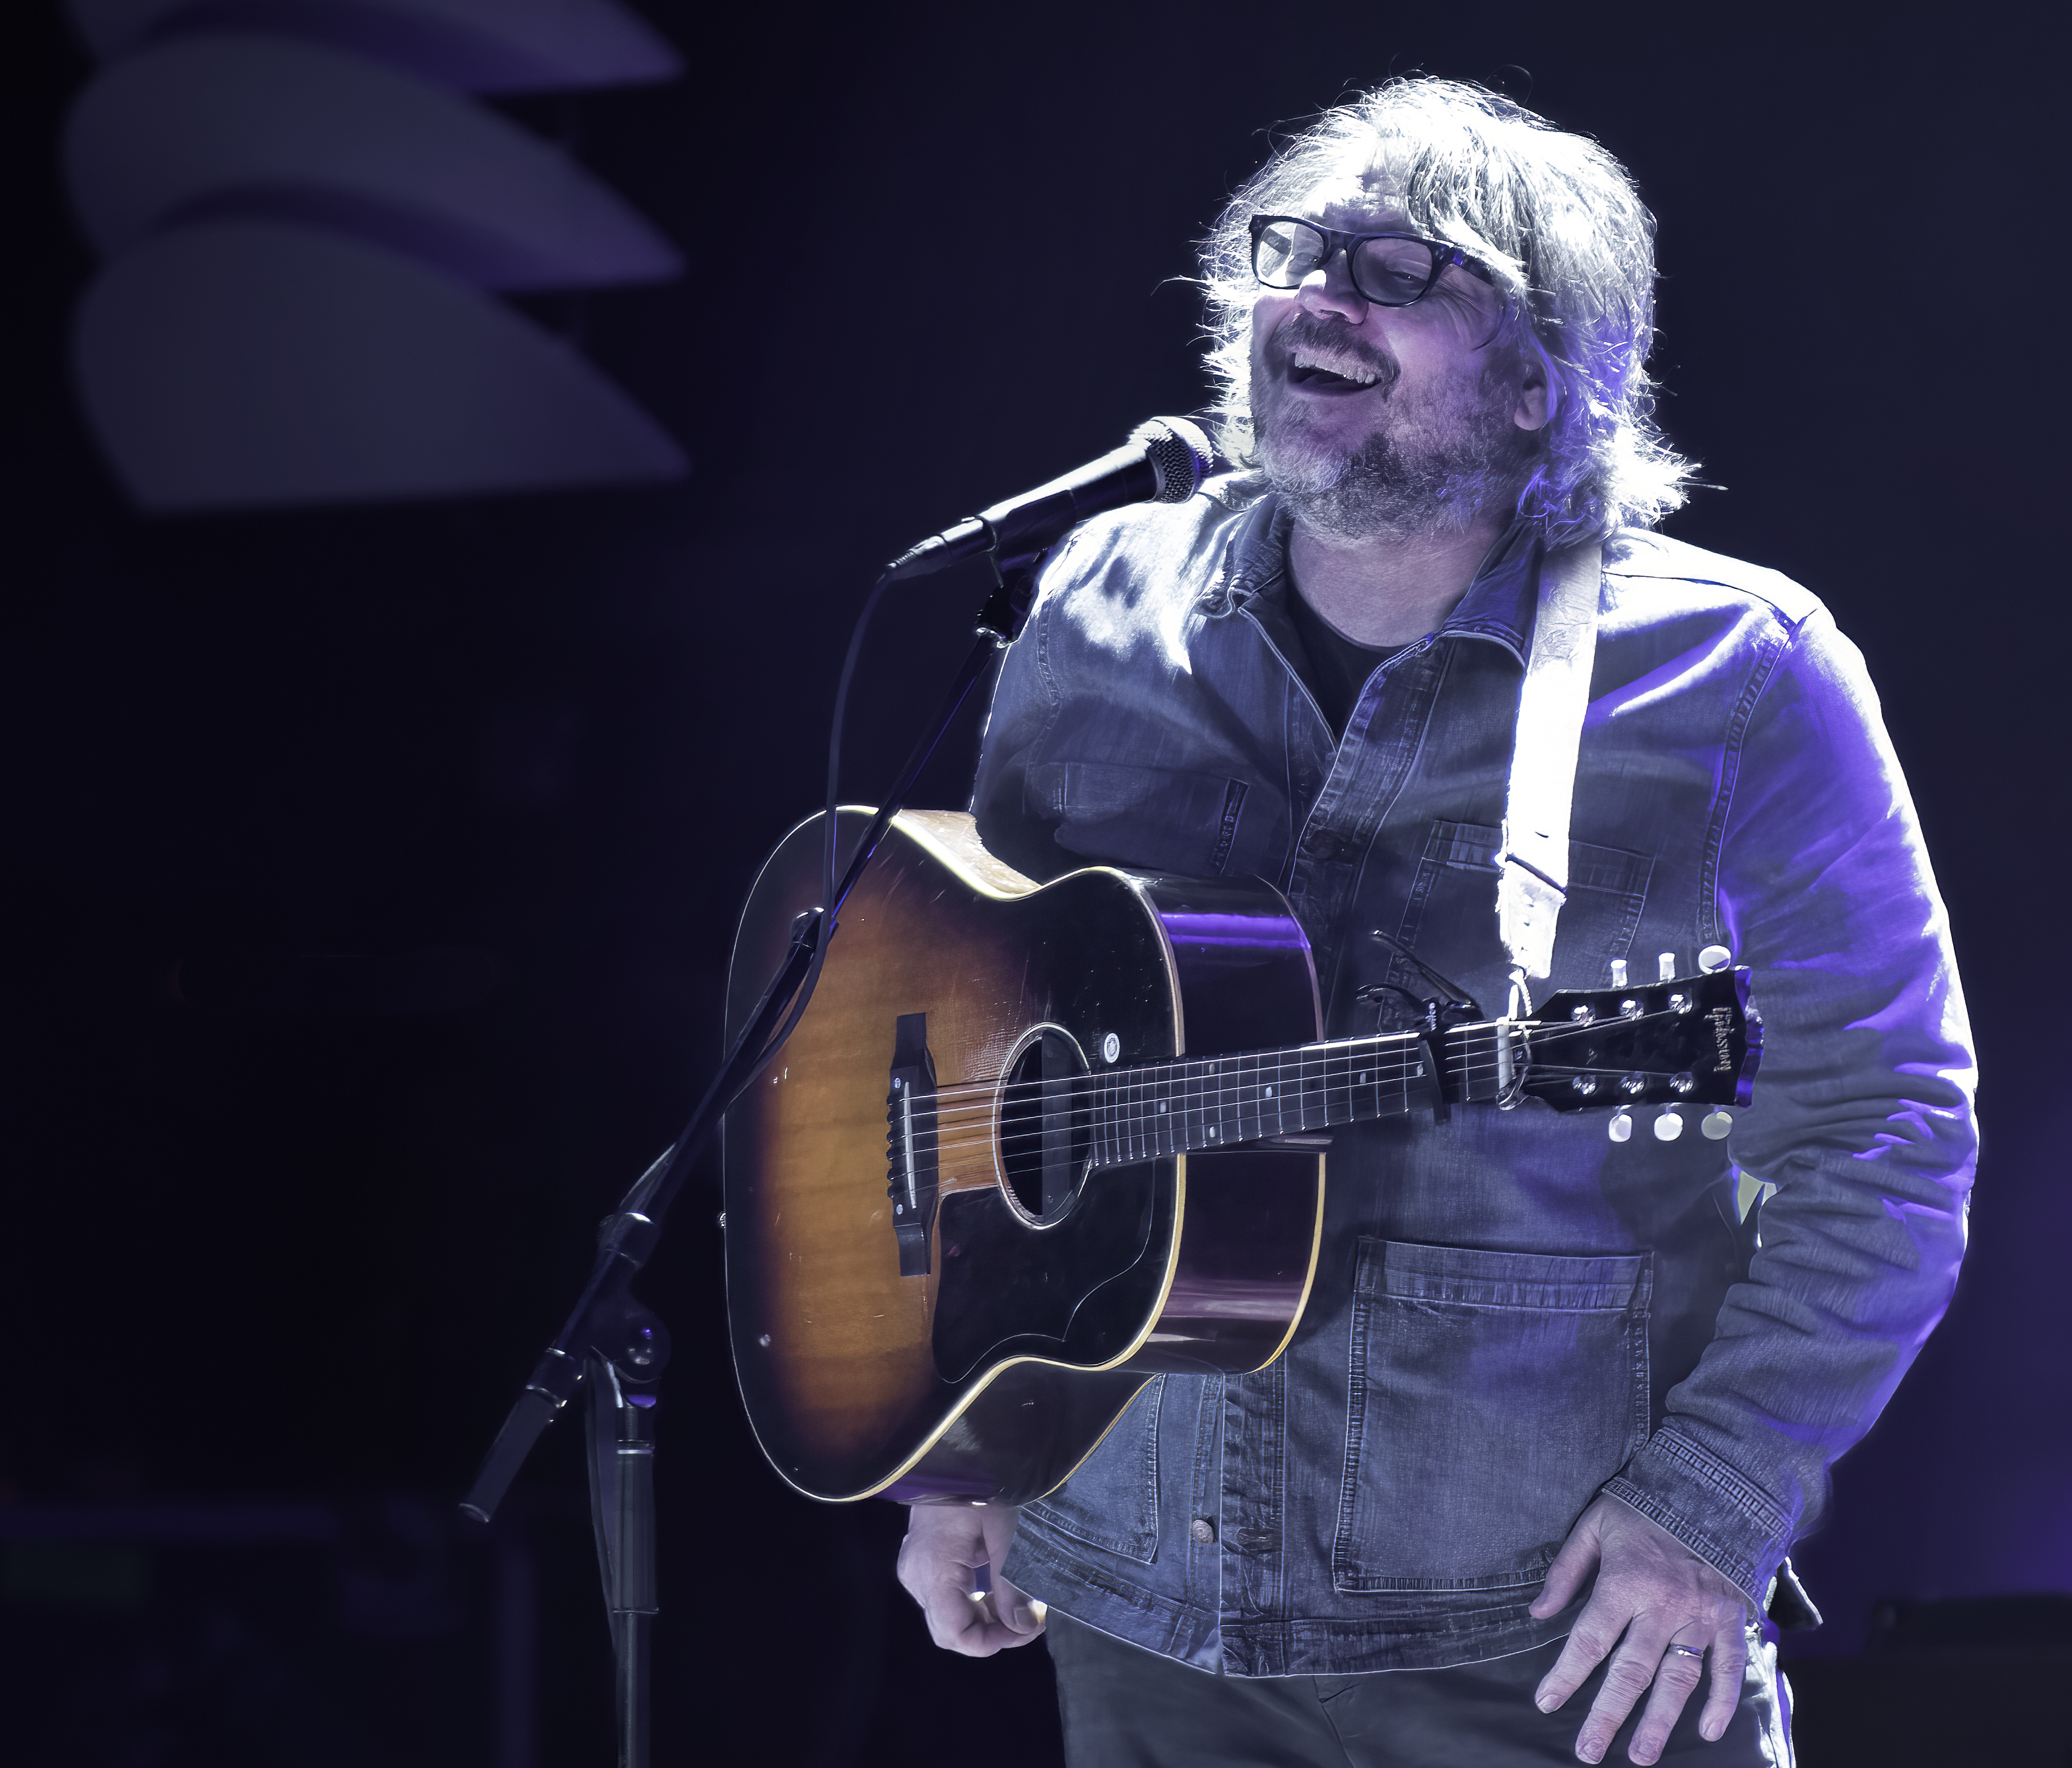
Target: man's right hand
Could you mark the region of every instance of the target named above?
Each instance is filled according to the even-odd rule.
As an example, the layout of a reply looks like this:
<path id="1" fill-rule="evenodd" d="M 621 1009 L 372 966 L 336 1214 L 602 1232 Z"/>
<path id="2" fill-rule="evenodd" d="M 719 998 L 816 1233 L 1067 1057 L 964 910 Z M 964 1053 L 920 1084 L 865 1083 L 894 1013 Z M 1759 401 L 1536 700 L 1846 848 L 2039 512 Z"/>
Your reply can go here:
<path id="1" fill-rule="evenodd" d="M 898 1552 L 898 1575 L 901 1584 L 922 1607 L 934 1643 L 944 1649 L 979 1658 L 1032 1642 L 1043 1630 L 1042 1608 L 1002 1577 L 998 1569 L 1008 1552 L 1018 1514 L 1013 1507 L 916 1503 L 910 1507 L 909 1529 Z M 986 1601 L 973 1598 L 981 1567 L 989 1573 L 991 1596 Z"/>

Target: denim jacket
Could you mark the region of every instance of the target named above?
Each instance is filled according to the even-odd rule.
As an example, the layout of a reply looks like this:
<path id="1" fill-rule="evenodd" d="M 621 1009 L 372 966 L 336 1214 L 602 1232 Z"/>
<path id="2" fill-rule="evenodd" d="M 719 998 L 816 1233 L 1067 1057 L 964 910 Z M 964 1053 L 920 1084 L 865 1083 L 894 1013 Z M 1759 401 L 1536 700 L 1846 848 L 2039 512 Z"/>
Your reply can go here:
<path id="1" fill-rule="evenodd" d="M 1606 545 L 1595 666 L 1573 802 L 1570 878 L 1549 988 L 1608 986 L 1610 960 L 1631 956 L 1637 980 L 1716 942 L 1750 967 L 1767 1038 L 1754 1098 L 1728 1139 L 1609 1141 L 1602 1115 L 1474 1108 L 1338 1130 L 1328 1155 L 1324 1245 L 1306 1313 L 1286 1354 L 1256 1375 L 1154 1379 L 1069 1482 L 1024 1511 L 1005 1575 L 1072 1616 L 1134 1643 L 1207 1668 L 1248 1676 L 1442 1667 L 1528 1649 L 1566 1630 L 1527 1614 L 1555 1552 L 1585 1506 L 1608 1492 L 1658 1522 L 1759 1603 L 1792 1539 L 1821 1518 L 1832 1460 L 1866 1431 L 1948 1301 L 1964 1240 L 1975 1071 L 1942 907 L 1862 660 L 1815 597 L 1785 578 L 1648 532 L 1620 532 Z M 988 845 L 1037 877 L 1093 861 L 1185 874 L 1258 874 L 1284 890 L 1313 944 L 1331 1036 L 1392 1027 L 1373 984 L 1429 993 L 1407 952 L 1497 1013 L 1506 998 L 1493 866 L 1541 551 L 1523 530 L 1498 547 L 1445 625 L 1375 669 L 1337 742 L 1290 658 L 1285 512 L 1252 478 L 1227 475 L 1182 505 L 1141 508 L 1083 526 L 1046 569 L 1034 615 L 1006 657 L 985 735 L 972 805 Z M 1775 1187 L 1755 1212 L 1737 1207 L 1755 1180 Z"/>

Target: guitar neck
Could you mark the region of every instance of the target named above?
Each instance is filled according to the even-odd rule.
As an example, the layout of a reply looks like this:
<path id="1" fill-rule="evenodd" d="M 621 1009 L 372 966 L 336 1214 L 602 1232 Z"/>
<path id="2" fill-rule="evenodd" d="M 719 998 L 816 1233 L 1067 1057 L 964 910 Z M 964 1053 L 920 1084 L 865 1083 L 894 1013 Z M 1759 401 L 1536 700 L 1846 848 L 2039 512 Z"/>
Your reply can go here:
<path id="1" fill-rule="evenodd" d="M 1458 1103 L 1494 1102 L 1511 1083 L 1514 1063 L 1523 1061 L 1523 1028 L 1515 1023 L 1491 1022 L 1451 1028 L 1440 1034 L 1404 1033 L 1170 1063 L 1086 1075 L 1076 1085 L 1088 1118 L 1093 1164 L 1105 1166 L 1300 1134 Z"/>

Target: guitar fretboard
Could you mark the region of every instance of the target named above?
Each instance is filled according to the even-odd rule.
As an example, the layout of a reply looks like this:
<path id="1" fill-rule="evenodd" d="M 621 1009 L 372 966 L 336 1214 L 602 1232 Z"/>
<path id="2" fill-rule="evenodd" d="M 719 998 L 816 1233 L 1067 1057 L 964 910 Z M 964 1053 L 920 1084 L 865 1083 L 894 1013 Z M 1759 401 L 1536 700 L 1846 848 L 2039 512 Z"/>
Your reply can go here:
<path id="1" fill-rule="evenodd" d="M 1498 1039 L 1519 1036 L 1517 1027 L 1484 1024 L 1452 1029 L 1443 1034 L 1444 1072 L 1434 1074 L 1430 1046 L 1419 1034 L 1402 1034 L 1158 1064 L 1083 1076 L 1075 1085 L 1075 1104 L 1087 1112 L 1092 1164 L 1104 1166 L 1302 1133 L 1433 1108 L 1440 1103 L 1494 1100 L 1502 1092 L 1511 1049 Z"/>

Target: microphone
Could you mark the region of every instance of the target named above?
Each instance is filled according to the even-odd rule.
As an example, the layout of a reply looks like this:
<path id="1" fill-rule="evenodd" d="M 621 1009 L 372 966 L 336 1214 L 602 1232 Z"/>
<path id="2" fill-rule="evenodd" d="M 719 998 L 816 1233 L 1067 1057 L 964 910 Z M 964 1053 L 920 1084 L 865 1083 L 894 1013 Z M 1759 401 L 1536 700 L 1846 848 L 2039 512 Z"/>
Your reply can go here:
<path id="1" fill-rule="evenodd" d="M 1186 418 L 1153 417 L 1137 428 L 1124 446 L 1033 491 L 1003 501 L 913 546 L 886 568 L 886 582 L 929 574 L 985 552 L 994 551 L 1005 560 L 1042 550 L 1079 523 L 1099 513 L 1134 502 L 1180 503 L 1190 497 L 1215 464 L 1215 450 L 1204 430 Z"/>

